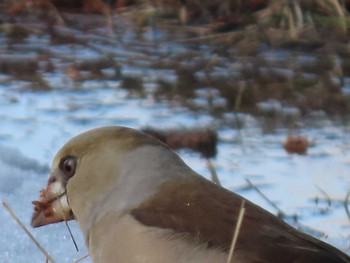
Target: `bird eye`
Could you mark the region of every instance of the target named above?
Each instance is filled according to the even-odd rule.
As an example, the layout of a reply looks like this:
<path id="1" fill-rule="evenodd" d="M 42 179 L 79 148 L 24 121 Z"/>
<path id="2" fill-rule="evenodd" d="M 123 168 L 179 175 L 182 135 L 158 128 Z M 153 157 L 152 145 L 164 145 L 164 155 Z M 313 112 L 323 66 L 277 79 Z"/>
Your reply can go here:
<path id="1" fill-rule="evenodd" d="M 75 172 L 76 166 L 77 160 L 76 162 L 76 157 L 72 156 L 67 156 L 63 158 L 62 158 L 60 162 L 59 167 L 67 176 L 67 177 L 71 177 L 73 176 Z"/>

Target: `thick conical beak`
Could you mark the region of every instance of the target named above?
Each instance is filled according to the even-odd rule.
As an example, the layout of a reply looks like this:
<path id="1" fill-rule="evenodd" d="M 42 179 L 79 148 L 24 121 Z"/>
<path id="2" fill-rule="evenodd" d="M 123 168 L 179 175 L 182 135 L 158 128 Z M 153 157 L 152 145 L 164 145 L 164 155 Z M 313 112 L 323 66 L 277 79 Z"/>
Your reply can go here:
<path id="1" fill-rule="evenodd" d="M 34 208 L 34 212 L 32 218 L 31 225 L 34 227 L 38 227 L 49 224 L 54 223 L 60 222 L 66 220 L 66 221 L 74 219 L 72 211 L 68 203 L 65 187 L 62 182 L 51 176 L 48 182 L 47 188 L 40 191 L 40 196 L 39 200 L 32 201 Z"/>

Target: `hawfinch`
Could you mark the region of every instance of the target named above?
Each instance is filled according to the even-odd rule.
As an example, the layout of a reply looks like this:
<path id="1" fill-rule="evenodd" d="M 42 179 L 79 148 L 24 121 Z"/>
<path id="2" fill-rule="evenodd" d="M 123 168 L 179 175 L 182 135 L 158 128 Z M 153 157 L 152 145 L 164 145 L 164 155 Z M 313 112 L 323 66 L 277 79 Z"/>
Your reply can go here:
<path id="1" fill-rule="evenodd" d="M 76 219 L 84 237 L 92 262 L 107 263 L 111 262 L 124 263 L 226 263 L 235 231 L 243 199 L 245 211 L 234 248 L 231 263 L 341 263 L 350 262 L 349 256 L 332 246 L 298 231 L 267 211 L 238 195 L 203 178 L 186 165 L 175 152 L 154 137 L 133 129 L 124 127 L 102 127 L 85 132 L 71 139 L 57 153 L 53 161 L 51 173 L 46 188 L 42 190 L 39 201 L 33 201 L 34 207 L 32 226 L 36 227 L 65 220 Z"/>

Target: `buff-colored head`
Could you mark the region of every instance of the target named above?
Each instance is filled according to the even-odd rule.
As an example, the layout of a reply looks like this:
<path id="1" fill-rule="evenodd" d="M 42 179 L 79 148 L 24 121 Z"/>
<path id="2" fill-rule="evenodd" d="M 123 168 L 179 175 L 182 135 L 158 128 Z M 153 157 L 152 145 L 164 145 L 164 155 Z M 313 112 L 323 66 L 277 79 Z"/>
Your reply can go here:
<path id="1" fill-rule="evenodd" d="M 176 154 L 156 139 L 139 131 L 124 127 L 111 126 L 93 129 L 72 138 L 60 149 L 53 160 L 51 174 L 46 189 L 41 191 L 41 197 L 39 201 L 34 201 L 36 211 L 33 216 L 32 223 L 34 227 L 76 218 L 82 230 L 88 229 L 94 222 L 104 215 L 104 211 L 128 209 L 142 202 L 144 198 L 152 193 L 156 186 L 174 173 L 157 174 L 153 172 L 158 170 L 160 166 L 168 166 L 166 170 L 189 168 L 177 157 Z M 181 165 L 170 165 L 174 162 Z"/>

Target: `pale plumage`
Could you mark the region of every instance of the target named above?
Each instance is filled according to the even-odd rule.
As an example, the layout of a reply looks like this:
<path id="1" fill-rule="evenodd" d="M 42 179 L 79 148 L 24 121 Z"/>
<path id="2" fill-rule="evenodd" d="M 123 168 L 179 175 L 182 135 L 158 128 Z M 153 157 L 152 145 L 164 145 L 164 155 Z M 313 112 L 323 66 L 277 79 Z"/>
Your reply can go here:
<path id="1" fill-rule="evenodd" d="M 42 191 L 40 200 L 35 202 L 35 211 L 32 222 L 33 227 L 69 219 L 76 219 L 83 233 L 88 250 L 93 262 L 143 263 L 184 262 L 193 263 L 226 262 L 235 225 L 243 198 L 208 181 L 194 172 L 171 150 L 156 139 L 141 132 L 126 127 L 105 127 L 92 130 L 77 136 L 67 142 L 54 158 L 51 175 L 46 189 Z M 280 262 L 291 263 L 314 262 L 341 263 L 350 262 L 349 257 L 334 247 L 300 232 L 291 227 L 268 212 L 246 200 L 245 204 L 246 210 L 232 261 L 236 263 Z M 60 212 L 63 206 L 64 213 Z"/>

